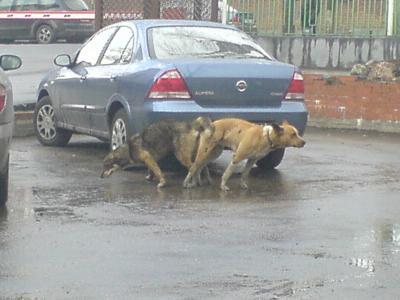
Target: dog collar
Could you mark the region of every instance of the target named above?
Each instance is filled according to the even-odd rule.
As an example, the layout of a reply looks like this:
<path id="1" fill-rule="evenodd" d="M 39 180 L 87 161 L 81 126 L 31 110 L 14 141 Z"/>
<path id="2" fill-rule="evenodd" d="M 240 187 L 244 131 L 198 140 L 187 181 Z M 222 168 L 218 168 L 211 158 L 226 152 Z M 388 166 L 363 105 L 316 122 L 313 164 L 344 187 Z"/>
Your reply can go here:
<path id="1" fill-rule="evenodd" d="M 273 149 L 274 147 L 274 145 L 270 137 L 271 131 L 272 131 L 272 127 L 269 125 L 265 125 L 264 129 L 265 135 L 266 136 L 269 147 Z"/>

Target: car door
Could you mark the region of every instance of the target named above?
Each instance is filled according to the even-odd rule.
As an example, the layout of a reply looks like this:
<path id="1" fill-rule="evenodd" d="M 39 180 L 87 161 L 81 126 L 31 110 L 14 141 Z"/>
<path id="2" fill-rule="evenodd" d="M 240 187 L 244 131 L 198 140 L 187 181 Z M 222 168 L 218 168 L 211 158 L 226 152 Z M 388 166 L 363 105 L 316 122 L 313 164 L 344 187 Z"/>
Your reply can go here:
<path id="1" fill-rule="evenodd" d="M 106 108 L 112 97 L 118 94 L 120 79 L 131 61 L 134 43 L 134 34 L 131 28 L 122 26 L 117 31 L 101 57 L 99 63 L 96 67 L 88 69 L 86 83 L 87 87 L 85 90 L 84 98 L 86 99 L 86 107 L 90 117 L 92 135 L 108 136 L 108 128 L 106 112 Z"/>
<path id="2" fill-rule="evenodd" d="M 0 40 L 5 39 L 13 39 L 16 33 L 18 22 L 19 21 L 14 18 L 14 15 L 11 10 L 13 5 L 14 0 L 0 0 Z"/>
<path id="3" fill-rule="evenodd" d="M 87 95 L 87 82 L 88 74 L 96 74 L 96 70 L 98 61 L 116 30 L 116 27 L 109 27 L 97 33 L 79 50 L 71 67 L 61 69 L 55 81 L 57 98 L 60 108 L 64 122 L 75 130 L 87 133 L 90 131 L 90 117 L 87 111 L 87 106 L 88 102 Z"/>
<path id="4" fill-rule="evenodd" d="M 35 20 L 33 12 L 40 10 L 40 5 L 39 0 L 15 0 L 11 10 L 14 15 L 19 17 L 14 18 L 12 25 L 13 30 L 15 39 L 19 38 L 22 39 L 31 37 L 31 33 L 33 24 L 34 24 Z"/>

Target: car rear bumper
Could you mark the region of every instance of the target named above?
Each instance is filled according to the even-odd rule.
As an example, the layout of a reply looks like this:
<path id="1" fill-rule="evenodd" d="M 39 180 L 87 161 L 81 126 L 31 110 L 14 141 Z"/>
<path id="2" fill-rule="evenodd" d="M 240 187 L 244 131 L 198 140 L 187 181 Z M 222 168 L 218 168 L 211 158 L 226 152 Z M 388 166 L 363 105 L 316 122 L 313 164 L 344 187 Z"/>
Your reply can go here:
<path id="1" fill-rule="evenodd" d="M 3 173 L 4 169 L 6 166 L 8 154 L 12 136 L 12 131 L 13 127 L 12 123 L 6 123 L 4 124 L 0 124 L 0 173 Z"/>
<path id="2" fill-rule="evenodd" d="M 132 123 L 131 125 L 134 132 L 140 132 L 148 124 L 167 118 L 181 120 L 190 120 L 202 115 L 207 116 L 214 120 L 224 118 L 234 117 L 243 119 L 258 123 L 277 122 L 279 123 L 286 120 L 297 128 L 301 134 L 303 134 L 307 123 L 308 113 L 304 102 L 284 101 L 280 107 L 262 108 L 258 107 L 250 108 L 214 107 L 204 107 L 200 106 L 193 101 L 150 101 L 144 105 L 144 111 L 137 111 L 133 108 Z"/>

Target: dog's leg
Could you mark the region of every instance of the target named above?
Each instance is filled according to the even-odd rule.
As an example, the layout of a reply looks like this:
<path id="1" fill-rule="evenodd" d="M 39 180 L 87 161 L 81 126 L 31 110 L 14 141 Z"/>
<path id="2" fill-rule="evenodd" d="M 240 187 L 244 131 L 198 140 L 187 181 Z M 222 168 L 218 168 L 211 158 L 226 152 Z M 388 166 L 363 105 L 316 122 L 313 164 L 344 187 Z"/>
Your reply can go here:
<path id="1" fill-rule="evenodd" d="M 201 186 L 203 185 L 203 182 L 201 176 L 202 178 L 202 170 L 204 169 L 202 169 L 198 171 L 195 178 L 193 179 L 195 180 L 194 185 Z"/>
<path id="2" fill-rule="evenodd" d="M 203 175 L 203 177 L 205 177 L 208 184 L 211 185 L 212 183 L 212 178 L 211 178 L 208 166 L 206 165 L 203 169 L 202 171 Z"/>
<path id="3" fill-rule="evenodd" d="M 247 161 L 244 169 L 241 176 L 241 181 L 240 185 L 242 189 L 248 189 L 248 185 L 247 184 L 248 178 L 250 171 L 254 165 L 256 161 L 255 159 L 248 159 Z"/>
<path id="4" fill-rule="evenodd" d="M 196 183 L 197 177 L 200 172 L 208 162 L 208 158 L 215 148 L 217 144 L 215 140 L 209 137 L 201 137 L 200 140 L 199 146 L 195 160 L 191 166 L 185 179 L 183 185 L 185 188 L 189 188 L 193 187 Z M 196 178 L 196 180 L 193 179 Z"/>
<path id="5" fill-rule="evenodd" d="M 149 169 L 147 170 L 148 172 L 145 178 L 147 179 L 145 180 L 152 181 L 154 178 L 154 173 Z"/>
<path id="6" fill-rule="evenodd" d="M 166 185 L 166 181 L 164 177 L 162 172 L 157 163 L 149 152 L 148 152 L 144 150 L 140 151 L 139 156 L 140 160 L 144 162 L 145 164 L 149 169 L 157 178 L 159 180 L 159 184 L 156 186 L 159 188 L 163 187 Z"/>
<path id="7" fill-rule="evenodd" d="M 228 191 L 230 190 L 226 183 L 230 177 L 231 177 L 237 166 L 237 162 L 236 164 L 233 159 L 228 166 L 223 174 L 221 179 L 221 183 L 220 188 L 224 191 Z"/>
<path id="8" fill-rule="evenodd" d="M 205 175 L 208 184 L 212 184 L 212 179 L 210 175 L 209 170 L 207 165 L 219 157 L 223 151 L 223 146 L 214 145 L 206 151 L 204 156 L 198 156 L 192 166 L 189 170 L 188 174 L 184 182 L 184 187 L 192 187 L 196 185 L 196 181 L 192 178 L 197 178 L 197 183 L 200 182 L 200 186 L 202 181 L 200 177 L 201 174 Z M 185 185 L 186 182 L 190 182 L 189 185 Z M 190 172 L 194 172 L 192 176 Z M 201 164 L 198 163 L 201 162 Z"/>

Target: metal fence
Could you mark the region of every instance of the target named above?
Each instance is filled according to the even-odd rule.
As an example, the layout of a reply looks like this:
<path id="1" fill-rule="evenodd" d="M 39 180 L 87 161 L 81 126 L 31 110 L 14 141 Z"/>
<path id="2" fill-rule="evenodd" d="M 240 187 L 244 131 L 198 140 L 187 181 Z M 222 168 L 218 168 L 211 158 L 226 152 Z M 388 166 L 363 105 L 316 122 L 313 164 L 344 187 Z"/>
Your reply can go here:
<path id="1" fill-rule="evenodd" d="M 227 0 L 225 8 L 227 21 L 229 23 L 235 23 L 245 29 L 250 29 L 248 24 L 255 23 L 254 29 L 258 34 L 262 33 L 276 35 L 288 34 L 299 35 L 322 35 L 359 36 L 386 36 L 388 29 L 388 4 L 391 0 Z M 400 4 L 397 0 L 393 2 L 394 6 L 393 19 L 394 24 L 393 33 L 400 33 L 397 24 L 399 24 L 397 17 L 400 13 Z"/>
<path id="2" fill-rule="evenodd" d="M 90 7 L 94 7 L 96 12 L 96 19 L 97 29 L 113 23 L 125 20 L 138 19 L 146 19 L 151 18 L 156 19 L 160 18 L 165 19 L 183 19 L 206 20 L 210 20 L 217 21 L 218 17 L 218 0 L 86 0 L 86 1 Z"/>
<path id="3" fill-rule="evenodd" d="M 342 36 L 373 36 L 400 35 L 400 0 L 85 0 L 91 8 L 95 8 L 97 29 L 109 24 L 130 19 L 156 18 L 175 19 L 187 19 L 220 21 L 232 24 L 252 34 L 263 35 L 310 35 L 325 36 L 329 35 Z"/>

